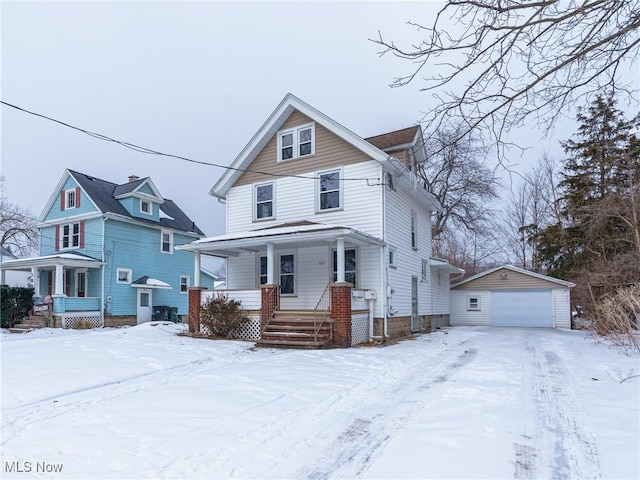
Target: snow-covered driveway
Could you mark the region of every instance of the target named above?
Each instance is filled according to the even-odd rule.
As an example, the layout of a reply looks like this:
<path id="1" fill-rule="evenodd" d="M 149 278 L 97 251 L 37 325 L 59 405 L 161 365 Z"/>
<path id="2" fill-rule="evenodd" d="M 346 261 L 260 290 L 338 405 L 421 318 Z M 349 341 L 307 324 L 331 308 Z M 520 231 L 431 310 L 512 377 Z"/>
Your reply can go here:
<path id="1" fill-rule="evenodd" d="M 174 335 L 178 325 L 148 324 L 132 328 L 89 331 L 45 330 L 25 335 L 2 335 L 2 476 L 8 478 L 580 478 L 640 478 L 640 383 L 637 378 L 619 381 L 640 372 L 639 359 L 622 356 L 602 345 L 596 346 L 580 332 L 539 329 L 456 328 L 440 331 L 385 347 L 319 351 L 255 350 L 252 343 L 198 340 Z"/>

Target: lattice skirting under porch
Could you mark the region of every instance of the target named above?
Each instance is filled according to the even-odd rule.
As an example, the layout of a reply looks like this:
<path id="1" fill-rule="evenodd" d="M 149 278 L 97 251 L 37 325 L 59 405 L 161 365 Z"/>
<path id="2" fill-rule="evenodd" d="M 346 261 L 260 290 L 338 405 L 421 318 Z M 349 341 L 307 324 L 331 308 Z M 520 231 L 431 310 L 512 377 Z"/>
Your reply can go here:
<path id="1" fill-rule="evenodd" d="M 104 324 L 103 318 L 100 312 L 74 312 L 72 313 L 69 312 L 61 314 L 61 322 L 62 328 L 76 328 L 81 325 L 85 328 L 90 325 L 90 328 L 102 328 Z M 84 326 L 79 324 L 84 323 Z"/>
<path id="2" fill-rule="evenodd" d="M 352 315 L 351 330 L 352 337 L 351 344 L 352 346 L 369 341 L 369 313 L 356 313 Z"/>
<path id="3" fill-rule="evenodd" d="M 256 341 L 260 339 L 260 320 L 258 316 L 249 315 L 251 321 L 241 329 L 231 335 L 231 338 L 239 340 Z M 206 334 L 208 331 L 207 327 L 201 324 L 201 332 Z"/>

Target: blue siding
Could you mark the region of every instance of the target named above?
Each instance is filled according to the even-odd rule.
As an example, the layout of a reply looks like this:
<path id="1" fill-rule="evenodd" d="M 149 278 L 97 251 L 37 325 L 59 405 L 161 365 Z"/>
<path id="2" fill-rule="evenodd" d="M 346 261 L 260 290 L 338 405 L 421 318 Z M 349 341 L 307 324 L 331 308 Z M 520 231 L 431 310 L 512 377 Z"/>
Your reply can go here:
<path id="1" fill-rule="evenodd" d="M 136 190 L 138 191 L 138 192 L 147 194 L 153 196 L 155 196 L 155 194 L 148 184 L 146 183 Z"/>
<path id="2" fill-rule="evenodd" d="M 102 218 L 92 218 L 84 221 L 85 237 L 84 248 L 72 248 L 60 251 L 74 251 L 88 255 L 99 260 L 102 258 Z M 40 255 L 50 255 L 56 253 L 55 246 L 55 226 L 47 226 L 40 229 L 41 238 L 40 247 Z"/>
<path id="3" fill-rule="evenodd" d="M 45 221 L 57 220 L 63 218 L 96 212 L 97 210 L 89 198 L 81 188 L 80 191 L 80 207 L 71 209 L 63 210 L 60 209 L 60 191 L 56 192 L 57 197 L 49 211 L 45 217 Z M 64 185 L 63 190 L 68 190 L 76 188 L 78 186 L 71 176 L 69 176 Z"/>
<path id="4" fill-rule="evenodd" d="M 201 286 L 205 288 L 210 290 L 214 289 L 214 278 L 209 275 L 205 273 L 201 272 L 201 276 L 200 280 Z"/>
<path id="5" fill-rule="evenodd" d="M 147 220 L 152 220 L 159 223 L 159 208 L 158 204 L 154 202 L 150 202 L 151 204 L 152 214 L 150 215 L 142 212 L 140 208 L 140 199 L 132 196 L 130 197 L 123 198 L 118 201 L 127 209 L 127 211 L 134 217 L 135 217 Z"/>
<path id="6" fill-rule="evenodd" d="M 136 315 L 136 289 L 127 284 L 117 284 L 116 280 L 117 268 L 132 269 L 132 281 L 144 276 L 155 278 L 171 285 L 171 290 L 153 289 L 153 306 L 166 305 L 178 308 L 178 314 L 188 314 L 188 295 L 180 294 L 180 275 L 186 275 L 193 279 L 194 262 L 192 253 L 175 251 L 171 254 L 161 253 L 161 229 L 141 226 L 110 220 L 106 221 L 105 256 L 107 263 L 105 267 L 105 295 L 111 295 L 110 310 L 111 315 Z M 174 246 L 191 242 L 194 238 L 174 232 Z"/>

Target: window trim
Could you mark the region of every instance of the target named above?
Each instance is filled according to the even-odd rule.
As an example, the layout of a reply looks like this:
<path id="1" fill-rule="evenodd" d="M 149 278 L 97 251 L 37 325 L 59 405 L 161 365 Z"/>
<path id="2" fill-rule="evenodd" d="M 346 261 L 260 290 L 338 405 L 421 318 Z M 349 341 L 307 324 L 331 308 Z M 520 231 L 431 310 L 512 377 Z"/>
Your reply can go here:
<path id="1" fill-rule="evenodd" d="M 161 253 L 168 254 L 173 254 L 174 240 L 174 238 L 173 231 L 163 229 L 162 231 L 161 229 L 161 242 L 160 249 Z M 167 251 L 164 250 L 164 237 L 165 233 L 169 235 L 169 250 Z"/>
<path id="2" fill-rule="evenodd" d="M 423 282 L 425 283 L 429 283 L 430 281 L 430 276 L 431 272 L 430 265 L 430 261 L 428 260 L 422 259 L 422 268 L 421 277 Z"/>
<path id="3" fill-rule="evenodd" d="M 388 266 L 392 268 L 396 268 L 398 267 L 397 260 L 397 248 L 389 245 L 388 249 L 388 253 L 387 260 Z"/>
<path id="4" fill-rule="evenodd" d="M 359 263 L 359 249 L 356 247 L 345 247 L 345 261 L 346 263 L 347 256 L 346 252 L 353 250 L 355 259 L 355 270 L 353 271 L 355 274 L 355 283 L 353 283 L 353 288 L 358 288 L 357 285 L 359 285 L 359 271 L 358 267 Z M 334 282 L 337 281 L 337 268 L 334 271 L 334 266 L 333 259 L 335 254 L 336 258 L 336 264 L 337 262 L 337 249 L 332 247 L 330 255 L 330 282 Z M 345 282 L 346 280 L 347 274 L 351 270 L 347 270 L 345 264 Z M 334 281 L 334 275 L 336 278 Z"/>
<path id="5" fill-rule="evenodd" d="M 186 275 L 180 275 L 179 284 L 179 293 L 183 295 L 184 295 L 188 294 L 190 285 L 190 276 Z M 182 286 L 183 288 L 183 279 L 186 279 L 186 288 L 183 292 Z"/>
<path id="6" fill-rule="evenodd" d="M 148 215 L 150 216 L 153 215 L 153 210 L 152 203 L 148 200 L 140 198 L 139 201 L 139 209 L 141 214 Z M 148 211 L 144 211 L 143 206 L 144 204 L 148 205 Z"/>
<path id="7" fill-rule="evenodd" d="M 59 251 L 72 249 L 81 248 L 82 241 L 81 238 L 82 232 L 81 221 L 63 224 L 59 225 L 59 240 L 58 249 Z M 76 235 L 73 231 L 73 226 L 78 225 L 78 230 Z M 64 234 L 65 227 L 69 227 L 69 231 L 68 236 Z M 66 236 L 68 239 L 68 246 L 64 247 L 64 240 Z M 77 235 L 77 245 L 74 244 L 73 239 Z"/>
<path id="8" fill-rule="evenodd" d="M 410 242 L 412 250 L 418 250 L 418 224 L 417 213 L 413 210 L 411 211 L 410 226 Z"/>
<path id="9" fill-rule="evenodd" d="M 276 218 L 275 211 L 276 206 L 275 202 L 276 190 L 275 181 L 266 182 L 255 184 L 253 186 L 253 221 L 259 221 L 272 220 Z M 259 187 L 268 186 L 266 185 L 271 185 L 272 189 L 272 196 L 270 201 L 272 205 L 271 216 L 267 217 L 262 217 L 258 218 L 258 198 L 257 191 Z M 262 203 L 268 203 L 266 202 L 259 202 Z"/>
<path id="10" fill-rule="evenodd" d="M 125 284 L 130 285 L 132 282 L 132 269 L 126 268 L 122 268 L 118 267 L 116 273 L 116 283 L 119 284 Z M 128 281 L 121 281 L 120 278 L 120 272 L 127 272 L 128 277 Z"/>
<path id="11" fill-rule="evenodd" d="M 278 272 L 278 284 L 280 288 L 280 296 L 293 297 L 297 296 L 298 292 L 297 283 L 297 269 L 297 256 L 296 252 L 290 251 L 286 251 L 278 254 L 278 266 L 277 264 Z M 293 293 L 282 293 L 282 281 L 281 260 L 282 256 L 287 256 L 290 255 L 293 257 L 293 274 L 284 274 L 287 275 L 293 275 Z"/>
<path id="12" fill-rule="evenodd" d="M 68 189 L 64 191 L 65 197 L 65 206 L 64 210 L 74 209 L 78 208 L 77 203 L 77 197 L 76 199 L 77 189 L 75 188 L 71 188 L 73 189 Z M 72 194 L 73 198 L 73 206 L 70 206 L 69 202 L 70 194 Z"/>
<path id="13" fill-rule="evenodd" d="M 267 255 L 260 254 L 258 256 L 257 267 L 256 265 L 257 271 L 257 288 L 259 288 L 263 285 L 266 285 L 268 280 L 268 264 Z M 265 274 L 262 274 L 261 265 L 262 267 L 262 261 L 263 257 L 265 260 Z M 265 280 L 263 284 L 261 281 L 263 276 Z"/>
<path id="14" fill-rule="evenodd" d="M 315 122 L 311 122 L 309 123 L 286 129 L 277 132 L 277 162 L 284 162 L 300 158 L 309 157 L 315 155 Z M 310 154 L 300 155 L 300 132 L 311 128 L 311 150 Z M 282 157 L 282 137 L 288 134 L 292 134 L 292 157 L 284 159 Z"/>
<path id="15" fill-rule="evenodd" d="M 316 213 L 320 213 L 340 211 L 344 209 L 344 203 L 343 172 L 342 167 L 329 170 L 316 172 L 317 181 L 316 179 Z M 321 206 L 321 200 L 322 194 L 330 192 L 322 192 L 321 187 L 321 176 L 338 172 L 338 184 L 339 202 L 339 206 L 337 207 L 322 209 Z M 332 192 L 336 190 L 331 190 Z"/>
<path id="16" fill-rule="evenodd" d="M 469 311 L 482 311 L 481 304 L 481 299 L 480 295 L 466 295 L 466 310 Z M 474 304 L 476 304 L 474 308 L 472 305 L 472 300 L 475 300 Z"/>

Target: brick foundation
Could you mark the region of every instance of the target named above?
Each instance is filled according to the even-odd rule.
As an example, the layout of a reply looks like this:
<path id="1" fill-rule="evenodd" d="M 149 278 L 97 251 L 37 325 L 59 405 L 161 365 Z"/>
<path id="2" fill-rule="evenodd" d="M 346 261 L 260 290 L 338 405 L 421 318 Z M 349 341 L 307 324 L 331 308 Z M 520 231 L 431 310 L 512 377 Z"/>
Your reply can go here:
<path id="1" fill-rule="evenodd" d="M 201 291 L 206 289 L 203 287 L 190 287 L 188 290 L 188 306 L 189 310 L 188 317 L 189 331 L 192 333 L 200 332 L 200 317 L 202 301 L 201 300 Z"/>
<path id="2" fill-rule="evenodd" d="M 346 348 L 351 347 L 351 340 L 352 334 L 351 325 L 352 315 L 351 304 L 352 300 L 351 296 L 352 284 L 346 282 L 342 283 L 335 283 L 331 285 L 331 309 L 333 325 L 333 334 L 332 345 L 338 347 Z"/>
<path id="3" fill-rule="evenodd" d="M 132 326 L 137 325 L 137 316 L 105 316 L 104 319 L 104 327 L 113 327 Z"/>
<path id="4" fill-rule="evenodd" d="M 419 316 L 419 328 L 418 332 L 411 332 L 411 316 L 395 317 L 389 317 L 387 320 L 387 339 L 396 339 L 408 336 L 417 333 L 423 333 L 432 331 L 432 317 L 428 315 Z M 374 336 L 383 336 L 383 318 L 374 318 Z"/>
<path id="5" fill-rule="evenodd" d="M 263 330 L 267 322 L 278 308 L 279 306 L 279 285 L 261 285 L 261 301 L 260 324 L 260 329 Z"/>

